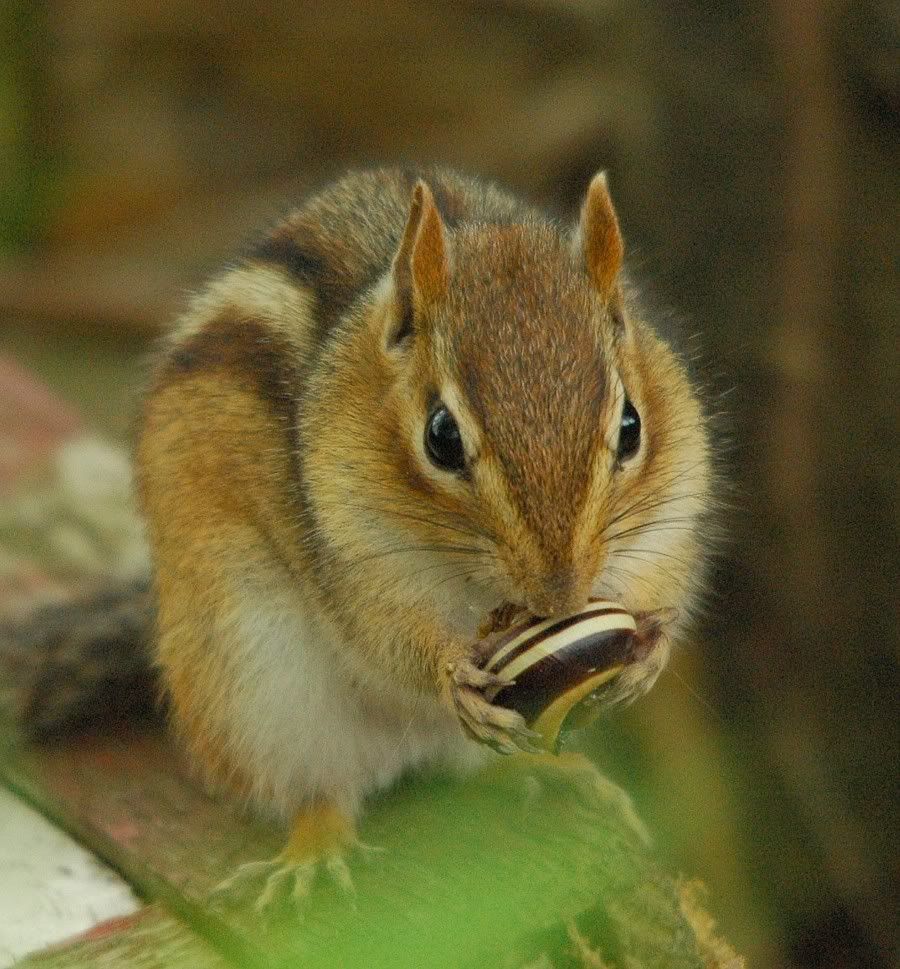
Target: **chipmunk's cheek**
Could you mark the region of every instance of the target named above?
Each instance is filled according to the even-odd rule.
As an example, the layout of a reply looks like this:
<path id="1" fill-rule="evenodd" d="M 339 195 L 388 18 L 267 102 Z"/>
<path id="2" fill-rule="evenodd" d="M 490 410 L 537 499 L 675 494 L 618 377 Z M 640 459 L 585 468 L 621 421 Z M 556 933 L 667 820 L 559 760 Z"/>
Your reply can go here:
<path id="1" fill-rule="evenodd" d="M 617 559 L 614 553 L 610 553 L 591 587 L 591 597 L 609 599 L 619 604 L 632 613 L 645 612 L 670 604 L 661 602 L 656 594 L 651 571 L 642 563 Z"/>
<path id="2" fill-rule="evenodd" d="M 494 562 L 491 571 L 490 586 L 497 596 L 498 604 L 506 603 L 524 607 L 525 602 L 524 579 L 522 578 L 523 566 L 510 555 L 501 554 Z"/>
<path id="3" fill-rule="evenodd" d="M 654 685 L 670 659 L 672 625 L 676 617 L 675 610 L 665 608 L 652 612 L 634 612 L 638 627 L 631 658 L 622 671 L 597 697 L 597 701 L 604 709 L 630 704 L 648 692 Z"/>
<path id="4" fill-rule="evenodd" d="M 614 702 L 629 703 L 644 695 L 652 688 L 660 674 L 667 664 L 671 653 L 671 643 L 668 636 L 662 636 L 652 647 L 642 659 L 637 660 L 624 670 L 617 685 L 617 696 Z"/>
<path id="5" fill-rule="evenodd" d="M 503 600 L 502 596 L 495 590 L 474 580 L 464 583 L 464 595 L 456 597 L 445 597 L 436 602 L 436 606 L 447 626 L 457 634 L 465 638 L 474 638 L 484 617 L 500 604 Z"/>

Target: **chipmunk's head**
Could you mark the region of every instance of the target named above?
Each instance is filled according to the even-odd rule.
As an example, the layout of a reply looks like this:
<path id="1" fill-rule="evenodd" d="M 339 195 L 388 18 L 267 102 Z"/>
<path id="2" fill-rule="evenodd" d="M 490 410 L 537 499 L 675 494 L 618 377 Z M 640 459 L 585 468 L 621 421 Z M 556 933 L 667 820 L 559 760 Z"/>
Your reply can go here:
<path id="1" fill-rule="evenodd" d="M 593 593 L 612 597 L 634 610 L 683 606 L 696 576 L 702 539 L 696 525 L 708 501 L 708 445 L 700 406 L 679 359 L 635 316 L 621 279 L 623 243 L 603 174 L 592 179 L 575 229 L 566 231 L 534 214 L 482 222 L 443 218 L 427 183 L 416 184 L 405 229 L 382 292 L 378 354 L 388 378 L 381 408 L 364 448 L 383 468 L 358 486 L 391 485 L 369 504 L 398 547 L 406 541 L 405 567 L 420 575 L 438 602 L 470 594 L 479 605 L 511 602 L 542 616 L 561 615 L 584 605 Z M 373 358 L 372 383 L 382 366 Z"/>

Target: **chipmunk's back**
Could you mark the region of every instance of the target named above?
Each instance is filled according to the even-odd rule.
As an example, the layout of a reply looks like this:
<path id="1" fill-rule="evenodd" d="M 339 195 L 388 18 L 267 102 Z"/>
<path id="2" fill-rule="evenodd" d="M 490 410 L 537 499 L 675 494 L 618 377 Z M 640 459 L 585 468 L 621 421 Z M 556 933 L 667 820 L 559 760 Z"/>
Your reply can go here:
<path id="1" fill-rule="evenodd" d="M 251 263 L 283 267 L 297 283 L 315 292 L 317 322 L 323 333 L 342 317 L 355 300 L 387 272 L 399 245 L 409 214 L 410 199 L 418 179 L 426 179 L 442 218 L 450 229 L 464 222 L 497 224 L 540 219 L 539 213 L 493 185 L 443 169 L 387 168 L 350 173 L 315 195 L 276 225 L 246 254 Z"/>

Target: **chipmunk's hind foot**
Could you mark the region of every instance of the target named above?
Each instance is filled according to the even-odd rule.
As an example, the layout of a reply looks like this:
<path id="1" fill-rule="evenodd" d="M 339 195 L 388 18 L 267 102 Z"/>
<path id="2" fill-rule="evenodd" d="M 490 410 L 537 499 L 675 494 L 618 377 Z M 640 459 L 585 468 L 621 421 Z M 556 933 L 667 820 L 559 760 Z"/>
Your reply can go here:
<path id="1" fill-rule="evenodd" d="M 355 897 L 356 891 L 348 859 L 353 855 L 370 855 L 381 850 L 359 841 L 353 822 L 332 804 L 319 804 L 306 809 L 296 817 L 288 843 L 278 855 L 269 860 L 245 863 L 215 890 L 215 895 L 221 897 L 237 894 L 243 896 L 254 890 L 260 891 L 254 906 L 259 913 L 274 911 L 290 901 L 302 911 L 321 875 L 349 899 Z"/>

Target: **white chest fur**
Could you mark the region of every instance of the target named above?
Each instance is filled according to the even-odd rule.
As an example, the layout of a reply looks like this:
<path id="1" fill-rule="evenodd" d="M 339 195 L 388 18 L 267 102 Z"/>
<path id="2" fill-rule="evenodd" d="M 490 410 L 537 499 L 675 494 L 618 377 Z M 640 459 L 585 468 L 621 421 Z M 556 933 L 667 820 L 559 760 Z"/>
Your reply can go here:
<path id="1" fill-rule="evenodd" d="M 454 718 L 434 701 L 426 698 L 403 707 L 388 705 L 356 688 L 339 661 L 341 645 L 334 631 L 300 604 L 291 592 L 268 585 L 263 596 L 251 596 L 245 591 L 219 631 L 219 647 L 230 651 L 234 686 L 225 703 L 226 730 L 233 756 L 245 774 L 253 779 L 258 806 L 287 820 L 303 805 L 319 798 L 330 798 L 344 811 L 353 816 L 366 796 L 389 785 L 409 769 L 434 765 L 465 769 L 484 762 L 484 752 L 465 738 Z"/>

